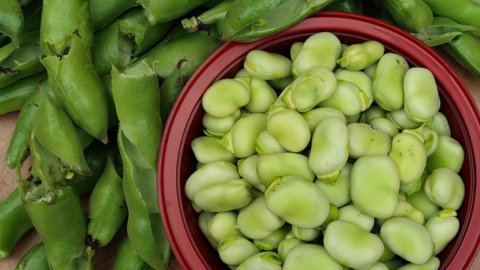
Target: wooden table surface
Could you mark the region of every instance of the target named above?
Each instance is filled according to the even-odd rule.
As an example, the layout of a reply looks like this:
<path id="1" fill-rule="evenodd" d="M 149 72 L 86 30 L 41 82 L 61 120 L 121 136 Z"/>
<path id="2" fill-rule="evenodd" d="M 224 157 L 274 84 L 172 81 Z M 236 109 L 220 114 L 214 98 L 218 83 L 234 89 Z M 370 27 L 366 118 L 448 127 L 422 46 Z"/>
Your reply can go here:
<path id="1" fill-rule="evenodd" d="M 14 129 L 17 113 L 11 113 L 0 117 L 0 201 L 4 199 L 15 187 L 15 172 L 5 167 L 3 162 L 8 145 Z M 24 236 L 13 252 L 10 257 L 0 260 L 0 270 L 6 270 L 15 269 L 16 264 L 19 259 L 32 245 L 40 241 L 39 237 L 33 231 Z M 480 107 L 480 78 L 474 76 L 467 71 L 442 52 L 439 51 L 457 72 L 469 89 L 478 107 Z M 105 270 L 112 268 L 112 263 L 119 241 L 122 237 L 116 237 L 109 246 L 98 252 L 95 263 L 96 269 Z M 168 270 L 176 270 L 181 269 L 173 255 Z M 470 270 L 480 270 L 480 256 L 478 255 Z"/>

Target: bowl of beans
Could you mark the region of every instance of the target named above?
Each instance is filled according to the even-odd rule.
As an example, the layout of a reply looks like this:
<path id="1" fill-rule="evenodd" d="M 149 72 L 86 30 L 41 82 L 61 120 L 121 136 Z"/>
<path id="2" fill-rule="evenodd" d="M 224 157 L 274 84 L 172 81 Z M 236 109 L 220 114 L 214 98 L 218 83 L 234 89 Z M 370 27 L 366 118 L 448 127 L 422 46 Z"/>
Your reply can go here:
<path id="1" fill-rule="evenodd" d="M 249 43 L 228 42 L 213 54 L 192 77 L 180 95 L 166 124 L 159 156 L 158 193 L 163 222 L 175 256 L 184 269 L 450 269 L 469 269 L 480 243 L 480 203 L 479 188 L 480 145 L 474 141 L 480 136 L 479 112 L 469 92 L 452 69 L 432 50 L 406 32 L 377 20 L 357 15 L 323 11 L 283 32 Z"/>

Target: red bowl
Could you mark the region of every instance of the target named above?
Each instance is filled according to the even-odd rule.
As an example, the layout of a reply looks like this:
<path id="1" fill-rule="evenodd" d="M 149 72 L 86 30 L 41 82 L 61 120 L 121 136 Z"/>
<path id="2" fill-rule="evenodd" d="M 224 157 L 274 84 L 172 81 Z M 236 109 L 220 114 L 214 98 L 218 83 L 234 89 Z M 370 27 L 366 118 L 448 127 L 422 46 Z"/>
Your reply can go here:
<path id="1" fill-rule="evenodd" d="M 228 269 L 220 260 L 216 250 L 212 248 L 198 227 L 198 215 L 193 209 L 190 202 L 184 194 L 184 185 L 188 177 L 195 169 L 196 162 L 190 147 L 191 140 L 203 134 L 201 123 L 204 112 L 201 106 L 201 98 L 208 86 L 218 79 L 232 77 L 242 67 L 246 53 L 254 49 L 262 49 L 275 52 L 286 53 L 293 42 L 305 39 L 312 34 L 323 31 L 333 32 L 345 43 L 359 42 L 372 39 L 383 43 L 386 50 L 400 54 L 413 66 L 425 67 L 433 73 L 437 81 L 442 101 L 441 110 L 447 117 L 451 126 L 452 136 L 461 143 L 465 151 L 465 160 L 461 175 L 465 183 L 466 192 L 464 202 L 458 213 L 461 224 L 459 233 L 439 256 L 441 263 L 441 269 L 458 270 L 467 270 L 473 262 L 480 244 L 480 186 L 477 179 L 480 179 L 480 145 L 477 140 L 480 136 L 479 112 L 469 92 L 456 74 L 439 55 L 407 32 L 378 20 L 363 16 L 337 12 L 322 12 L 314 16 L 306 19 L 295 26 L 285 31 L 252 43 L 228 42 L 210 56 L 190 79 L 177 100 L 164 131 L 159 155 L 158 180 L 158 191 L 161 214 L 167 235 L 176 258 L 184 269 L 200 270 L 207 269 Z"/>

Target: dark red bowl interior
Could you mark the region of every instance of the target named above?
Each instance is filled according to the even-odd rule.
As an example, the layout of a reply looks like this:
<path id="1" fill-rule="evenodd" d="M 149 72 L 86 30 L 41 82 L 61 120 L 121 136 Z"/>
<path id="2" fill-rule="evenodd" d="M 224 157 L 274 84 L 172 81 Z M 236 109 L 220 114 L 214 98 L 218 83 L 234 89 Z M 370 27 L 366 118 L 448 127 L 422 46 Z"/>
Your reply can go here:
<path id="1" fill-rule="evenodd" d="M 216 250 L 211 247 L 198 227 L 198 217 L 184 193 L 184 184 L 189 175 L 194 171 L 196 162 L 190 148 L 191 141 L 202 134 L 201 120 L 204 113 L 200 103 L 202 95 L 209 85 L 218 79 L 232 77 L 242 66 L 246 53 L 253 49 L 262 49 L 274 52 L 287 53 L 293 42 L 303 40 L 314 33 L 325 31 L 334 32 L 345 44 L 373 39 L 383 43 L 387 50 L 400 54 L 413 66 L 419 66 L 427 68 L 433 73 L 437 81 L 442 101 L 441 110 L 448 118 L 452 131 L 452 136 L 460 142 L 465 150 L 465 160 L 461 175 L 465 182 L 466 194 L 464 202 L 458 213 L 461 225 L 458 235 L 439 256 L 442 263 L 441 269 L 457 270 L 466 269 L 473 263 L 480 241 L 480 186 L 477 181 L 480 177 L 480 143 L 474 143 L 480 136 L 479 112 L 469 92 L 455 73 L 435 52 L 407 33 L 381 21 L 363 16 L 336 12 L 322 12 L 312 17 L 308 18 L 288 30 L 252 43 L 244 43 L 228 42 L 214 53 L 191 78 L 180 95 L 167 122 L 161 144 L 159 159 L 158 188 L 159 202 L 164 226 L 176 258 L 184 269 L 200 270 L 207 269 L 228 269 L 220 260 Z"/>

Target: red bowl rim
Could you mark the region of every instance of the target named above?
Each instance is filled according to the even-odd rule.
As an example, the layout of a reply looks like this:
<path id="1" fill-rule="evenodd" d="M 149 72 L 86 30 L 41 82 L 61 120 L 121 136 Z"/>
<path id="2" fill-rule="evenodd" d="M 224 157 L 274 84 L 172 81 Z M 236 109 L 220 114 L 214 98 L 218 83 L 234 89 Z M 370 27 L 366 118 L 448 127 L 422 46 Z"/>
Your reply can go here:
<path id="1" fill-rule="evenodd" d="M 189 233 L 185 225 L 187 221 L 183 215 L 180 196 L 183 191 L 181 186 L 175 181 L 164 181 L 168 175 L 176 177 L 180 169 L 177 165 L 180 150 L 184 144 L 184 139 L 182 135 L 191 120 L 191 114 L 185 112 L 191 112 L 197 106 L 203 92 L 191 90 L 199 85 L 207 86 L 221 75 L 214 78 L 209 74 L 221 74 L 227 65 L 221 63 L 227 61 L 233 61 L 232 57 L 237 56 L 275 40 L 282 39 L 297 33 L 328 31 L 332 32 L 349 33 L 353 35 L 365 37 L 388 43 L 393 47 L 399 48 L 403 55 L 408 54 L 410 58 L 417 60 L 420 66 L 427 66 L 441 85 L 453 85 L 449 89 L 457 88 L 455 94 L 450 96 L 454 104 L 463 104 L 456 107 L 468 124 L 466 128 L 470 138 L 480 138 L 480 115 L 476 105 L 470 93 L 462 81 L 447 63 L 434 51 L 422 42 L 403 30 L 379 20 L 361 15 L 339 12 L 320 12 L 315 15 L 306 19 L 287 30 L 254 42 L 249 43 L 227 42 L 211 55 L 191 77 L 178 98 L 171 112 L 163 133 L 158 161 L 158 177 L 157 182 L 158 198 L 163 224 L 173 252 L 177 260 L 184 269 L 207 269 L 201 256 L 189 237 Z M 472 214 L 466 221 L 467 227 L 462 237 L 462 247 L 456 250 L 447 266 L 442 266 L 442 269 L 467 270 L 473 262 L 480 245 L 480 222 L 474 222 L 480 219 L 480 195 L 476 195 L 469 202 L 468 208 Z M 480 171 L 475 168 L 480 168 L 480 144 L 468 143 L 472 150 L 468 151 L 472 155 L 466 155 L 464 160 L 473 160 L 474 164 L 472 174 L 475 179 L 480 179 Z M 480 194 L 480 184 L 473 183 L 473 193 Z M 402 48 L 412 48 L 407 51 Z"/>

